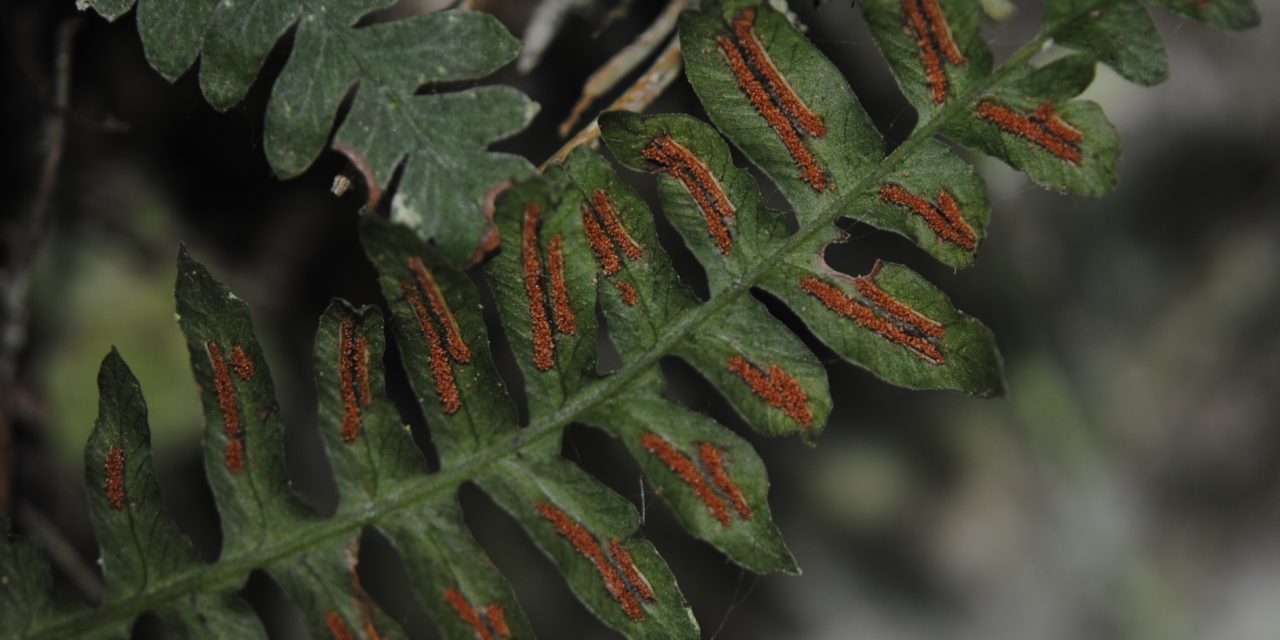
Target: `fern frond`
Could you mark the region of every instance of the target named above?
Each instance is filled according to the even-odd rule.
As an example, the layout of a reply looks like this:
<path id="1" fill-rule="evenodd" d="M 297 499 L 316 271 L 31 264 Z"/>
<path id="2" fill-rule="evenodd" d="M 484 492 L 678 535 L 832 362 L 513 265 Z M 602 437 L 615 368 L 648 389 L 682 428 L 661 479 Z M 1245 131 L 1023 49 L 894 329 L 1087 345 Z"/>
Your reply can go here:
<path id="1" fill-rule="evenodd" d="M 362 237 L 390 310 L 390 326 L 441 460 L 441 470 L 429 474 L 381 389 L 382 331 L 380 312 L 335 302 L 321 320 L 316 349 L 320 426 L 342 496 L 338 512 L 326 519 L 303 507 L 288 490 L 274 390 L 244 304 L 184 253 L 179 254 L 178 310 L 206 413 L 205 465 L 224 526 L 224 549 L 217 563 L 201 564 L 161 508 L 150 467 L 145 408 L 137 383 L 114 351 L 100 373 L 101 412 L 86 453 L 86 475 L 107 585 L 105 601 L 92 610 L 47 597 L 49 569 L 25 542 L 0 540 L 0 605 L 6 637 L 122 636 L 138 614 L 153 610 L 189 636 L 260 637 L 261 626 L 234 593 L 253 569 L 268 570 L 302 610 L 317 637 L 398 637 L 400 631 L 367 597 L 355 576 L 356 543 L 363 526 L 377 527 L 400 549 L 413 584 L 447 638 L 523 638 L 533 634 L 509 587 L 462 524 L 455 492 L 472 481 L 514 517 L 597 617 L 629 638 L 696 638 L 699 626 L 655 547 L 635 535 L 641 522 L 632 504 L 559 455 L 559 437 L 569 423 L 590 424 L 619 438 L 688 530 L 753 572 L 797 570 L 769 514 L 765 468 L 748 443 L 723 426 L 664 397 L 659 358 L 680 357 L 706 377 L 755 431 L 817 440 L 832 404 L 822 363 L 753 296 L 755 291 L 782 301 L 834 352 L 895 385 L 989 395 L 1003 390 L 1000 360 L 988 329 L 954 308 L 940 290 L 902 265 L 882 263 L 859 277 L 838 273 L 822 260 L 826 246 L 843 238 L 835 222 L 845 216 L 901 234 L 947 265 L 971 264 L 989 215 L 981 181 L 939 135 L 999 157 L 1046 186 L 1097 196 L 1113 185 L 1118 139 L 1097 106 L 1075 98 L 1091 81 L 1096 58 L 1141 83 L 1155 82 L 1165 73 L 1143 8 L 1131 0 L 1078 0 L 1052 4 L 1041 34 L 995 69 L 977 31 L 978 6 L 961 0 L 875 0 L 863 9 L 905 93 L 921 114 L 916 130 L 890 154 L 842 76 L 785 18 L 760 0 L 713 2 L 680 20 L 687 74 L 716 128 L 683 115 L 606 114 L 600 120 L 605 142 L 621 165 L 658 174 L 658 191 L 666 215 L 706 272 L 711 295 L 703 301 L 682 285 L 657 239 L 651 212 L 599 153 L 580 148 L 565 162 L 508 190 L 495 204 L 495 223 L 507 244 L 483 269 L 528 397 L 529 423 L 523 427 L 493 363 L 476 285 L 451 253 L 429 246 L 415 230 L 372 217 L 362 222 Z M 765 206 L 752 174 L 735 166 L 723 135 L 772 179 L 796 211 L 797 230 Z M 1161 3 L 1217 24 L 1240 27 L 1257 20 L 1246 0 Z M 605 376 L 596 370 L 597 303 L 624 365 Z M 1039 68 L 1028 62 L 1052 40 L 1079 51 Z"/>

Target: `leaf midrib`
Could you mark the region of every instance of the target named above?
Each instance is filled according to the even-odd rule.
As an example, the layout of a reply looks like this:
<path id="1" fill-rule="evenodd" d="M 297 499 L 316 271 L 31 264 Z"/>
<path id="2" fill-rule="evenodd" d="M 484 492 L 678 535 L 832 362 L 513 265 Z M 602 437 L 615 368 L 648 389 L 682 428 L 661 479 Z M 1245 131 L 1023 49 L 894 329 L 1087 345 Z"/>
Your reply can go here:
<path id="1" fill-rule="evenodd" d="M 646 354 L 609 377 L 591 383 L 552 414 L 530 424 L 502 442 L 483 449 L 459 465 L 429 475 L 367 505 L 294 527 L 283 537 L 210 564 L 195 566 L 154 591 L 72 615 L 42 629 L 28 630 L 26 637 L 62 637 L 160 608 L 183 595 L 200 591 L 205 587 L 232 584 L 234 579 L 327 541 L 349 535 L 409 506 L 419 506 L 440 498 L 451 499 L 457 487 L 484 474 L 493 465 L 532 444 L 551 437 L 600 402 L 613 396 L 642 374 L 694 330 L 741 295 L 747 294 L 773 266 L 784 262 L 780 259 L 802 248 L 837 221 L 857 197 L 896 169 L 916 148 L 932 139 L 953 119 L 967 112 L 978 99 L 1033 57 L 1056 34 L 1094 11 L 1118 0 L 1096 0 L 1054 28 L 1041 32 L 962 96 L 949 102 L 841 197 L 833 201 L 809 226 L 802 228 L 724 291 L 680 317 Z"/>

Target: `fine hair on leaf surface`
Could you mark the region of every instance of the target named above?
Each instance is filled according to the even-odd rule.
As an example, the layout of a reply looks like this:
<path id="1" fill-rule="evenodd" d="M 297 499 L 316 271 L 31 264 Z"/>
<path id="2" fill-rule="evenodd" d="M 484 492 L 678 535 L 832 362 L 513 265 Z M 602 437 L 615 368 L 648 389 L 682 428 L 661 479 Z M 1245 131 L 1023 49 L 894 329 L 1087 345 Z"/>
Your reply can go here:
<path id="1" fill-rule="evenodd" d="M 964 155 L 973 150 L 998 158 L 1046 188 L 1099 197 L 1114 187 L 1120 138 L 1097 104 L 1080 98 L 1100 62 L 1142 86 L 1158 83 L 1169 73 L 1148 3 L 1227 29 L 1250 27 L 1259 19 L 1249 0 L 1068 0 L 1047 2 L 1042 31 L 1010 56 L 997 62 L 980 34 L 981 6 L 971 0 L 868 0 L 859 4 L 879 50 L 919 119 L 905 141 L 890 150 L 845 77 L 786 15 L 764 0 L 707 0 L 679 15 L 677 30 L 685 75 L 708 117 L 605 112 L 598 119 L 604 150 L 582 145 L 539 172 L 525 159 L 486 149 L 528 125 L 538 106 L 512 87 L 491 86 L 423 93 L 431 83 L 479 80 L 516 58 L 520 45 L 493 16 L 459 9 L 361 26 L 361 19 L 392 4 L 385 0 L 137 1 L 138 27 L 149 62 L 170 81 L 196 65 L 201 91 L 213 107 L 227 109 L 242 99 L 277 39 L 292 31 L 292 48 L 266 102 L 264 150 L 281 178 L 304 172 L 327 145 L 345 155 L 365 180 L 369 197 L 358 231 L 385 305 L 360 307 L 335 299 L 317 322 L 313 363 L 319 431 L 340 497 L 335 514 L 320 515 L 291 491 L 285 462 L 284 426 L 270 370 L 245 303 L 182 247 L 177 260 L 176 309 L 204 412 L 203 463 L 224 535 L 217 561 L 202 561 L 163 507 L 153 470 L 146 402 L 123 354 L 110 350 L 99 371 L 100 412 L 85 450 L 85 483 L 106 589 L 98 604 L 50 594 L 54 581 L 36 543 L 16 535 L 0 537 L 0 638 L 128 637 L 137 617 L 150 612 L 186 637 L 266 637 L 262 623 L 238 593 L 252 571 L 265 571 L 296 606 L 316 638 L 401 638 L 406 632 L 363 588 L 358 570 L 361 534 L 373 528 L 397 550 L 415 595 L 445 638 L 530 638 L 534 631 L 511 586 L 465 524 L 457 490 L 470 482 L 506 512 L 563 577 L 575 597 L 602 623 L 629 638 L 699 638 L 700 626 L 659 549 L 643 537 L 641 514 L 629 500 L 560 454 L 567 425 L 584 424 L 617 439 L 687 532 L 748 572 L 800 572 L 770 512 L 766 466 L 747 438 L 669 397 L 660 361 L 677 358 L 706 380 L 749 430 L 818 443 L 834 405 L 826 369 L 805 338 L 890 385 L 987 397 L 1004 392 L 1003 366 L 991 330 L 953 304 L 942 288 L 904 265 L 878 260 L 865 273 L 844 273 L 826 262 L 827 249 L 848 239 L 837 223 L 847 219 L 899 235 L 953 270 L 972 266 L 992 216 L 984 184 Z M 440 468 L 432 472 L 388 396 L 384 356 L 392 343 L 428 429 Z M 655 213 L 633 187 L 639 180 L 654 183 L 662 215 L 706 276 L 705 298 L 687 286 L 660 241 Z M 80 0 L 110 20 L 130 10 L 134 0 Z M 811 335 L 801 337 L 761 300 L 785 306 Z M 604 375 L 596 354 L 604 337 L 622 362 Z M 1050 42 L 1068 51 L 1048 64 L 1031 63 Z M 401 175 L 384 217 L 377 205 L 397 168 Z M 794 225 L 761 194 L 774 189 L 789 206 Z M 503 339 L 490 337 L 484 312 L 495 313 Z M 502 359 L 514 359 L 519 375 L 499 374 Z M 523 407 L 507 391 L 519 384 Z"/>

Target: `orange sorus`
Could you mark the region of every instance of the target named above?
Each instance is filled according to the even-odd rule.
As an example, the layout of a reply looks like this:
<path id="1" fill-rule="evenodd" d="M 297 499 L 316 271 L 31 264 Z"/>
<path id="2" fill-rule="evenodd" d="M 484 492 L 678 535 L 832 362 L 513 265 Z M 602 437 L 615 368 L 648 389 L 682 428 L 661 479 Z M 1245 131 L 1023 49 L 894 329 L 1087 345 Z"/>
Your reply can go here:
<path id="1" fill-rule="evenodd" d="M 732 246 L 732 238 L 726 225 L 734 215 L 734 209 L 719 183 L 697 156 L 668 136 L 661 136 L 651 141 L 643 150 L 644 157 L 663 167 L 667 173 L 682 183 L 704 215 L 708 233 L 724 256 L 728 254 Z"/>
<path id="2" fill-rule="evenodd" d="M 495 602 L 490 604 L 486 609 L 486 613 L 490 626 L 499 637 L 505 640 L 511 638 L 511 632 L 505 620 L 505 615 L 501 605 Z"/>
<path id="3" fill-rule="evenodd" d="M 1079 146 L 1084 140 L 1083 134 L 1065 123 L 1054 113 L 1051 103 L 1045 102 L 1030 116 L 1023 115 L 1001 105 L 989 101 L 980 103 L 977 109 L 978 116 L 993 123 L 1002 130 L 1027 140 L 1039 146 L 1058 158 L 1079 166 L 1082 161 L 1082 154 Z"/>
<path id="4" fill-rule="evenodd" d="M 563 237 L 559 235 L 554 235 L 551 240 L 548 251 L 548 276 L 551 286 L 551 295 L 553 318 L 557 332 L 566 335 L 576 335 L 576 324 L 569 297 L 565 275 L 565 271 L 563 251 Z"/>
<path id="5" fill-rule="evenodd" d="M 909 26 L 920 50 L 927 83 L 931 90 L 934 104 L 941 105 L 945 100 L 948 89 L 948 80 L 943 68 L 943 60 L 953 65 L 965 64 L 965 59 L 956 45 L 941 9 L 935 0 L 902 0 L 902 5 Z"/>
<path id="6" fill-rule="evenodd" d="M 333 640 L 354 640 L 354 636 L 341 615 L 335 611 L 330 611 L 325 618 L 325 624 Z"/>
<path id="7" fill-rule="evenodd" d="M 944 360 L 940 350 L 925 338 L 910 334 L 892 322 L 876 315 L 872 309 L 852 299 L 837 287 L 833 285 L 814 278 L 802 278 L 799 284 L 801 289 L 818 299 L 829 309 L 841 316 L 854 320 L 857 324 L 878 334 L 885 339 L 913 350 L 920 356 L 936 364 L 942 364 Z"/>
<path id="8" fill-rule="evenodd" d="M 752 516 L 752 512 L 748 503 L 739 489 L 729 476 L 724 468 L 722 452 L 719 448 L 705 442 L 699 444 L 699 458 L 702 465 L 710 475 L 717 488 L 728 496 L 735 509 L 744 520 L 749 520 Z"/>
<path id="9" fill-rule="evenodd" d="M 459 592 L 452 588 L 447 588 L 444 593 L 445 600 L 463 622 L 471 628 L 478 640 L 491 640 L 491 634 L 489 629 L 482 619 L 480 615 L 465 598 Z"/>
<path id="10" fill-rule="evenodd" d="M 233 347 L 231 359 L 231 366 L 234 373 L 242 380 L 247 381 L 252 380 L 255 374 L 255 368 L 253 362 L 247 355 L 242 346 L 238 345 Z"/>
<path id="11" fill-rule="evenodd" d="M 226 362 L 216 342 L 208 339 L 205 344 L 214 375 L 214 385 L 224 422 L 224 432 L 228 439 L 225 450 L 225 466 L 234 474 L 244 470 L 244 450 L 241 434 L 240 416 L 234 384 Z"/>
<path id="12" fill-rule="evenodd" d="M 785 84 L 779 81 L 787 91 L 771 93 L 760 81 L 762 70 L 749 63 L 746 57 L 751 55 L 749 51 L 744 51 L 743 38 L 719 37 L 717 44 L 737 82 L 741 91 L 745 94 L 755 110 L 761 115 L 785 147 L 800 171 L 800 178 L 816 191 L 820 193 L 826 190 L 828 182 L 814 155 L 801 139 L 801 125 L 789 118 L 784 109 L 788 99 L 804 111 L 808 112 Z M 756 11 L 749 8 L 735 19 L 735 29 L 741 31 L 739 24 L 745 24 L 748 37 L 745 41 L 758 49 L 761 57 L 764 53 L 750 34 L 750 27 Z M 772 65 L 763 65 L 772 70 Z M 825 127 L 820 130 L 825 136 Z"/>
<path id="13" fill-rule="evenodd" d="M 575 521 L 559 509 L 545 502 L 539 502 L 534 505 L 540 515 L 550 523 L 556 532 L 570 542 L 577 552 L 591 561 L 603 581 L 608 592 L 619 604 L 628 617 L 637 622 L 642 621 L 645 617 L 645 612 L 635 594 L 629 589 L 626 581 L 606 557 L 595 537 L 582 525 Z"/>
<path id="14" fill-rule="evenodd" d="M 642 257 L 643 253 L 641 246 L 632 239 L 620 221 L 612 204 L 609 200 L 605 191 L 597 190 L 591 195 L 591 208 L 600 218 L 605 230 L 613 242 L 622 249 L 623 253 L 630 259 L 638 259 Z"/>
<path id="15" fill-rule="evenodd" d="M 636 289 L 629 283 L 621 281 L 616 281 L 615 286 L 619 293 L 622 300 L 627 306 L 634 307 L 638 302 L 638 294 Z"/>
<path id="16" fill-rule="evenodd" d="M 443 327 L 449 353 L 455 362 L 466 364 L 470 359 L 469 349 L 463 339 L 455 318 L 448 307 L 440 290 L 433 276 L 417 256 L 409 258 L 408 264 L 415 276 L 418 285 L 422 292 L 426 296 L 432 311 Z"/>
<path id="17" fill-rule="evenodd" d="M 113 510 L 121 510 L 125 507 L 126 501 L 125 470 L 125 458 L 123 450 L 113 443 L 109 448 L 104 466 L 105 486 L 108 504 Z"/>
<path id="18" fill-rule="evenodd" d="M 656 595 L 652 588 L 639 572 L 630 553 L 617 538 L 609 542 L 610 552 L 627 582 L 640 598 L 648 602 L 656 601 Z"/>
<path id="19" fill-rule="evenodd" d="M 688 486 L 722 526 L 727 526 L 730 522 L 730 516 L 724 503 L 706 482 L 702 474 L 691 460 L 663 439 L 652 433 L 645 433 L 641 439 L 641 446 L 658 458 Z"/>
<path id="20" fill-rule="evenodd" d="M 784 412 L 792 419 L 807 429 L 812 423 L 812 417 L 808 408 L 808 397 L 798 382 L 777 365 L 770 365 L 767 374 L 746 359 L 738 356 L 731 356 L 728 360 L 728 369 L 739 376 L 753 391 L 771 406 Z"/>
<path id="21" fill-rule="evenodd" d="M 946 331 L 943 325 L 921 314 L 890 295 L 877 285 L 868 276 L 862 276 L 855 279 L 855 287 L 859 294 L 894 318 L 908 324 L 920 332 L 930 337 L 940 339 L 945 337 Z"/>
<path id="22" fill-rule="evenodd" d="M 954 197 L 944 190 L 939 192 L 939 201 L 937 205 L 911 193 L 901 186 L 894 184 L 885 184 L 879 191 L 880 198 L 886 202 L 906 208 L 922 218 L 930 228 L 938 237 L 971 251 L 976 248 L 976 235 L 960 214 L 959 206 Z"/>
<path id="23" fill-rule="evenodd" d="M 591 207 L 583 205 L 581 212 L 585 235 L 596 259 L 606 277 L 610 277 L 618 273 L 621 269 L 621 261 L 611 242 L 609 236 L 593 214 Z"/>
<path id="24" fill-rule="evenodd" d="M 745 55 L 745 59 L 756 73 L 768 86 L 770 96 L 803 133 L 815 137 L 823 137 L 826 133 L 826 128 L 821 117 L 811 111 L 799 98 L 786 80 L 779 74 L 753 32 L 753 28 L 757 13 L 755 8 L 747 8 L 735 16 L 731 23 L 737 45 Z"/>
<path id="25" fill-rule="evenodd" d="M 362 424 L 362 408 L 371 406 L 372 400 L 368 374 L 368 342 L 364 336 L 355 333 L 354 324 L 351 318 L 344 316 L 341 320 L 339 346 L 339 362 L 340 390 L 344 405 L 344 413 L 341 434 L 344 443 L 353 444 L 359 435 Z"/>
<path id="26" fill-rule="evenodd" d="M 537 228 L 541 210 L 538 204 L 530 203 L 527 207 L 523 220 L 522 231 L 522 262 L 526 295 L 527 295 L 531 327 L 534 366 L 541 371 L 548 371 L 554 364 L 554 343 L 545 294 L 542 283 L 542 270 L 538 247 Z"/>
<path id="27" fill-rule="evenodd" d="M 244 468 L 244 443 L 238 439 L 232 439 L 227 442 L 224 453 L 224 464 L 231 473 L 236 474 L 243 472 Z"/>
<path id="28" fill-rule="evenodd" d="M 429 363 L 435 388 L 442 404 L 443 411 L 447 416 L 456 413 L 461 407 L 461 399 L 457 386 L 452 367 L 449 362 L 449 355 L 417 288 L 411 282 L 402 282 L 399 286 L 419 322 L 420 327 L 429 350 Z"/>

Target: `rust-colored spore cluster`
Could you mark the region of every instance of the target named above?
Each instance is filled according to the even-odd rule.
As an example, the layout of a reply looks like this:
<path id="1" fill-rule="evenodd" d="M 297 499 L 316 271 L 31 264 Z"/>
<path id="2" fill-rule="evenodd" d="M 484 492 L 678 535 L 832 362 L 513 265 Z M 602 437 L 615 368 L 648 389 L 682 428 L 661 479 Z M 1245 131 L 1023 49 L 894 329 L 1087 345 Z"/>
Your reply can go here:
<path id="1" fill-rule="evenodd" d="M 244 381 L 248 381 L 252 380 L 255 374 L 255 367 L 251 357 L 250 359 L 241 345 L 235 345 L 232 350 L 231 363 L 232 370 L 238 378 Z"/>
<path id="2" fill-rule="evenodd" d="M 908 26 L 916 40 L 921 55 L 927 83 L 931 90 L 933 103 L 938 106 L 944 103 L 949 89 L 949 84 L 942 62 L 955 66 L 963 65 L 966 61 L 956 44 L 937 0 L 902 0 L 902 6 Z"/>
<path id="3" fill-rule="evenodd" d="M 332 640 L 354 640 L 355 637 L 341 615 L 335 611 L 331 611 L 325 617 L 325 624 Z"/>
<path id="4" fill-rule="evenodd" d="M 718 37 L 717 44 L 740 88 L 755 109 L 779 138 L 799 169 L 801 179 L 817 192 L 824 192 L 830 185 L 811 150 L 806 146 L 801 136 L 820 138 L 826 136 L 826 128 L 821 117 L 812 112 L 799 98 L 791 87 L 776 69 L 753 32 L 753 28 L 757 13 L 755 8 L 748 8 L 737 14 L 730 23 L 734 37 Z"/>
<path id="5" fill-rule="evenodd" d="M 699 444 L 699 459 L 702 466 L 710 475 L 716 487 L 728 497 L 735 510 L 743 520 L 749 520 L 752 516 L 752 512 L 745 498 L 737 486 L 731 479 L 725 470 L 722 450 L 706 442 Z"/>
<path id="6" fill-rule="evenodd" d="M 340 388 L 344 406 L 344 415 L 341 430 L 342 441 L 347 444 L 352 444 L 358 439 L 362 425 L 362 410 L 372 406 L 372 395 L 369 380 L 369 355 L 367 338 L 356 332 L 352 318 L 345 316 L 341 320 L 339 343 L 339 366 Z"/>
<path id="7" fill-rule="evenodd" d="M 462 407 L 461 397 L 457 385 L 452 363 L 463 364 L 469 363 L 471 356 L 469 349 L 462 337 L 455 319 L 445 302 L 443 296 L 430 272 L 418 257 L 410 257 L 407 264 L 414 276 L 414 282 L 400 282 L 401 290 L 414 313 L 429 349 L 430 366 L 434 384 L 445 414 L 452 415 Z"/>
<path id="8" fill-rule="evenodd" d="M 639 300 L 638 291 L 630 284 L 619 280 L 615 285 L 623 302 L 629 307 L 633 307 L 637 305 Z"/>
<path id="9" fill-rule="evenodd" d="M 444 593 L 444 597 L 447 603 L 467 626 L 471 628 L 478 640 L 506 640 L 511 638 L 510 631 L 506 624 L 504 615 L 500 605 L 496 603 L 490 604 L 482 614 L 475 609 L 460 592 L 452 588 L 447 588 Z"/>
<path id="10" fill-rule="evenodd" d="M 559 509 L 545 502 L 537 502 L 534 508 L 551 524 L 557 534 L 569 541 L 577 552 L 591 561 L 600 575 L 609 594 L 618 602 L 624 613 L 634 621 L 639 622 L 645 619 L 645 610 L 639 601 L 656 602 L 656 594 L 637 569 L 630 555 L 617 539 L 609 543 L 610 553 L 606 554 L 599 541 L 586 527 L 575 521 Z"/>
<path id="11" fill-rule="evenodd" d="M 904 188 L 895 184 L 885 184 L 879 191 L 880 198 L 885 202 L 906 208 L 922 218 L 934 233 L 941 239 L 971 251 L 976 249 L 977 243 L 976 235 L 961 214 L 959 204 L 951 194 L 945 190 L 939 191 L 938 203 L 934 204 L 909 192 Z"/>
<path id="12" fill-rule="evenodd" d="M 747 8 L 735 16 L 731 23 L 737 45 L 742 51 L 753 72 L 760 78 L 780 108 L 794 123 L 798 129 L 807 135 L 820 138 L 826 135 L 827 130 L 821 117 L 814 113 L 801 101 L 787 81 L 778 72 L 757 38 L 753 30 L 758 11 L 754 8 Z"/>
<path id="13" fill-rule="evenodd" d="M 643 577 L 636 566 L 632 556 L 619 539 L 614 539 L 609 542 L 609 549 L 624 579 L 640 598 L 647 602 L 655 602 L 657 597 L 651 586 Z"/>
<path id="14" fill-rule="evenodd" d="M 443 294 L 431 273 L 418 257 L 413 257 L 408 260 L 408 265 L 413 273 L 418 287 L 426 296 L 436 320 L 443 326 L 445 340 L 450 357 L 456 362 L 463 364 L 470 363 L 470 351 L 462 336 L 456 320 L 446 303 Z"/>
<path id="15" fill-rule="evenodd" d="M 629 260 L 639 260 L 643 255 L 642 247 L 629 235 L 619 219 L 613 206 L 604 190 L 597 190 L 591 196 L 588 203 L 584 203 L 581 212 L 585 231 L 592 250 L 605 275 L 610 278 L 621 270 L 621 260 L 618 254 L 619 249 Z"/>
<path id="16" fill-rule="evenodd" d="M 238 474 L 244 471 L 244 445 L 241 427 L 241 418 L 234 384 L 227 364 L 217 343 L 209 339 L 205 344 L 214 376 L 214 385 L 224 422 L 224 432 L 228 439 L 224 451 L 224 465 L 233 474 Z"/>
<path id="17" fill-rule="evenodd" d="M 531 327 L 534 365 L 540 371 L 546 371 L 554 367 L 555 347 L 552 324 L 554 320 L 555 331 L 563 335 L 576 335 L 576 323 L 571 306 L 565 278 L 562 237 L 557 235 L 552 238 L 549 248 L 549 263 L 547 277 L 551 289 L 550 304 L 543 283 L 543 272 L 539 246 L 539 227 L 541 208 L 537 203 L 530 203 L 526 209 L 522 226 L 522 261 L 526 294 L 528 298 Z"/>
<path id="18" fill-rule="evenodd" d="M 997 103 L 986 101 L 978 105 L 977 114 L 980 118 L 991 122 L 1004 131 L 1027 140 L 1039 146 L 1058 158 L 1079 166 L 1083 160 L 1081 144 L 1086 140 L 1084 134 L 1068 124 L 1057 115 L 1051 102 L 1043 102 L 1031 115 L 1024 115 Z"/>
<path id="19" fill-rule="evenodd" d="M 551 240 L 548 250 L 548 275 L 551 285 L 551 293 L 552 309 L 558 331 L 563 334 L 570 335 L 576 335 L 576 324 L 570 302 L 565 275 L 565 262 L 563 252 L 563 237 L 559 235 L 554 235 Z"/>
<path id="20" fill-rule="evenodd" d="M 723 255 L 728 255 L 732 245 L 732 238 L 727 226 L 733 218 L 735 211 L 719 182 L 697 156 L 668 136 L 658 136 L 642 150 L 644 157 L 660 166 L 667 173 L 682 183 L 704 215 L 708 233 Z"/>
<path id="21" fill-rule="evenodd" d="M 704 504 L 715 519 L 725 526 L 730 525 L 730 516 L 725 504 L 706 481 L 702 473 L 691 460 L 662 438 L 652 433 L 645 433 L 641 439 L 641 446 L 659 459 L 685 483 Z"/>
<path id="22" fill-rule="evenodd" d="M 739 376 L 752 390 L 757 395 L 763 399 L 771 406 L 782 411 L 793 420 L 806 429 L 812 425 L 812 416 L 808 407 L 809 400 L 806 393 L 797 381 L 777 365 L 770 365 L 767 373 L 744 358 L 732 355 L 727 362 L 728 369 Z"/>
<path id="23" fill-rule="evenodd" d="M 946 333 L 944 326 L 939 323 L 928 318 L 894 298 L 877 285 L 868 276 L 861 276 L 855 279 L 855 288 L 857 292 L 877 307 L 886 312 L 893 318 L 908 325 L 913 329 L 931 338 L 940 339 L 944 338 Z"/>
<path id="24" fill-rule="evenodd" d="M 597 190 L 591 196 L 588 203 L 584 203 L 581 212 L 585 233 L 595 258 L 606 278 L 613 278 L 621 271 L 622 261 L 619 252 L 629 260 L 639 260 L 643 255 L 643 249 L 629 234 L 619 219 L 613 206 L 604 190 Z M 637 292 L 632 284 L 616 279 L 614 283 L 625 305 L 633 307 L 639 302 Z"/>
<path id="25" fill-rule="evenodd" d="M 540 371 L 549 370 L 554 364 L 554 342 L 542 282 L 541 268 L 537 238 L 537 226 L 541 208 L 536 204 L 529 204 L 525 214 L 522 229 L 522 259 L 526 294 L 528 298 L 535 366 Z"/>
<path id="26" fill-rule="evenodd" d="M 125 461 L 124 451 L 117 445 L 113 444 L 109 447 L 104 466 L 105 486 L 108 505 L 115 510 L 123 510 L 126 504 Z"/>
<path id="27" fill-rule="evenodd" d="M 497 603 L 491 603 L 486 609 L 486 615 L 490 625 L 494 632 L 499 638 L 506 639 L 511 637 L 511 632 L 505 620 L 505 615 L 501 606 Z"/>
<path id="28" fill-rule="evenodd" d="M 732 505 L 735 512 L 744 520 L 751 520 L 752 512 L 744 496 L 728 475 L 724 467 L 721 451 L 709 443 L 698 443 L 698 460 L 697 464 L 667 441 L 652 432 L 646 432 L 641 438 L 641 446 L 660 460 L 686 484 L 706 507 L 712 516 L 723 526 L 731 524 L 731 516 L 725 501 Z"/>
<path id="29" fill-rule="evenodd" d="M 941 365 L 944 361 L 941 350 L 932 342 L 945 337 L 945 328 L 919 314 L 874 285 L 866 278 L 858 279 L 866 282 L 859 291 L 872 306 L 868 306 L 850 297 L 834 285 L 812 277 L 800 279 L 799 285 L 802 290 L 818 299 L 829 309 L 841 316 L 854 320 L 860 326 L 870 330 L 890 341 L 910 349 L 920 357 L 934 364 Z M 867 285 L 876 288 L 873 292 Z"/>

